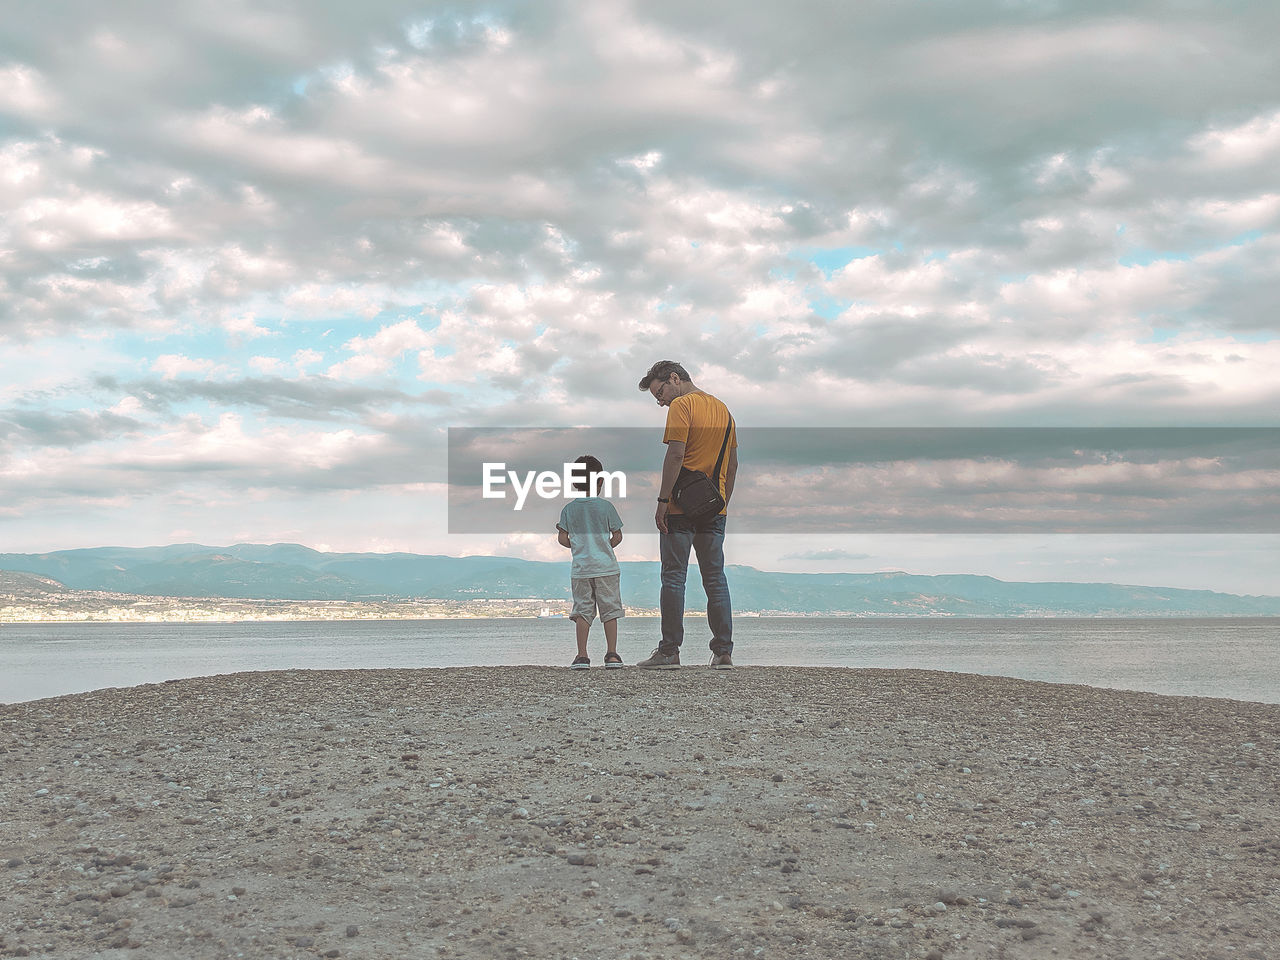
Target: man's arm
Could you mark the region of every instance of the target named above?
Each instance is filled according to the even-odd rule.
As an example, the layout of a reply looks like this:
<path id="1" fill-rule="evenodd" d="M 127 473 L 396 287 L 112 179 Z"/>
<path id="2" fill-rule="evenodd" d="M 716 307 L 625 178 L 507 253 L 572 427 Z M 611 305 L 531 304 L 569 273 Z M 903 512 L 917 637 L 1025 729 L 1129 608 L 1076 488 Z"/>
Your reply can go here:
<path id="1" fill-rule="evenodd" d="M 559 543 L 564 547 L 571 548 L 571 545 L 567 531 L 562 528 L 557 527 Z"/>
<path id="2" fill-rule="evenodd" d="M 623 534 L 621 530 L 612 531 L 610 541 L 611 548 L 615 548 L 623 541 Z"/>
<path id="3" fill-rule="evenodd" d="M 658 497 L 668 501 L 684 460 L 686 446 L 685 442 L 672 440 L 667 443 L 667 450 L 663 462 L 661 483 Z M 669 503 L 658 502 L 655 514 L 655 522 L 660 532 L 665 533 L 669 532 L 666 521 Z"/>
<path id="4" fill-rule="evenodd" d="M 727 505 L 731 499 L 734 487 L 738 463 L 736 447 L 730 450 L 725 479 L 724 498 Z"/>

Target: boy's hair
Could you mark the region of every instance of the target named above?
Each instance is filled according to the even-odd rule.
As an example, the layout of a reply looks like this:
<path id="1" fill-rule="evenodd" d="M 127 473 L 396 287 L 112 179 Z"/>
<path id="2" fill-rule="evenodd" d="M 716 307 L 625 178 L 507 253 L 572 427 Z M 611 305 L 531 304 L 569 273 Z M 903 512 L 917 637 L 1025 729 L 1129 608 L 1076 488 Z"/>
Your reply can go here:
<path id="1" fill-rule="evenodd" d="M 648 372 L 639 382 L 639 390 L 643 391 L 649 389 L 652 382 L 656 380 L 666 382 L 669 378 L 671 373 L 676 373 L 681 381 L 690 382 L 690 376 L 680 363 L 670 360 L 660 360 L 653 365 Z"/>
<path id="2" fill-rule="evenodd" d="M 576 493 L 589 493 L 588 487 L 590 478 L 593 474 L 599 474 L 603 472 L 603 466 L 597 458 L 591 455 L 583 455 L 575 459 L 574 463 L 586 464 L 586 478 L 573 480 L 572 487 Z M 602 479 L 597 479 L 597 486 L 602 483 Z"/>

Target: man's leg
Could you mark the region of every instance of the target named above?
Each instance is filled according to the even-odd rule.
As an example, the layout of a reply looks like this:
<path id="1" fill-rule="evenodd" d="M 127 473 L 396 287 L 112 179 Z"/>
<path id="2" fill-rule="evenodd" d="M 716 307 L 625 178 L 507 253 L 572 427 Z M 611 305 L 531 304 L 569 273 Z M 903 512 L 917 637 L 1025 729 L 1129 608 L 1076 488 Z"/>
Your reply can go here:
<path id="1" fill-rule="evenodd" d="M 726 517 L 721 515 L 695 532 L 692 543 L 697 556 L 705 592 L 708 600 L 707 614 L 709 627 L 712 633 L 710 644 L 712 652 L 718 654 L 731 654 L 733 649 L 731 599 L 724 567 L 723 545 L 725 533 Z"/>
<path id="2" fill-rule="evenodd" d="M 660 597 L 661 631 L 660 652 L 669 655 L 678 652 L 683 641 L 683 625 L 685 590 L 690 551 L 694 538 L 694 532 L 690 523 L 683 516 L 667 514 L 668 533 L 660 533 L 661 581 Z"/>

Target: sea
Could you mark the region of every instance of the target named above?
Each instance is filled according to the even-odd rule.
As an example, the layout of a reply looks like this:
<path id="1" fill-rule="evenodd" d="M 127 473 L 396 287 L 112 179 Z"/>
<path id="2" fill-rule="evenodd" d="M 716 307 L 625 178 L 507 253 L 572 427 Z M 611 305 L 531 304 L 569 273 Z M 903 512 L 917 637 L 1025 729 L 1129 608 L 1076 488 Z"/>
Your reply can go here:
<path id="1" fill-rule="evenodd" d="M 734 622 L 734 661 L 740 666 L 807 666 L 853 668 L 910 668 L 993 675 L 1168 694 L 1280 703 L 1280 618 L 1196 619 L 885 619 L 737 617 Z M 88 623 L 0 624 L 0 703 L 23 702 L 110 687 L 128 687 L 173 679 L 251 671 L 317 669 L 434 668 L 505 665 L 567 666 L 575 653 L 571 620 L 552 618 L 196 623 Z M 628 665 L 649 655 L 660 632 L 657 618 L 633 617 L 620 621 L 619 649 Z M 706 620 L 689 616 L 681 661 L 691 667 L 708 663 Z M 602 665 L 604 642 L 600 624 L 595 624 L 588 648 L 594 665 Z"/>

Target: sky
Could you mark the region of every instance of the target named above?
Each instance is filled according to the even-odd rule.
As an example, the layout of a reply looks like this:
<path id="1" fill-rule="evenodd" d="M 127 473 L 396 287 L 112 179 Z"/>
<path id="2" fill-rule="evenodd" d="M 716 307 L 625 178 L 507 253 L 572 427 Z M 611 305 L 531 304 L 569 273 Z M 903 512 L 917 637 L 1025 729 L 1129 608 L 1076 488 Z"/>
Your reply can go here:
<path id="1" fill-rule="evenodd" d="M 1280 7 L 1252 2 L 757 2 L 255 3 L 50 0 L 7 18 L 0 53 L 0 553 L 171 543 L 297 542 L 320 549 L 565 558 L 551 534 L 449 534 L 445 458 L 450 427 L 651 427 L 655 470 L 664 413 L 635 384 L 655 359 L 676 358 L 748 428 L 871 427 L 1277 427 L 1280 404 L 1280 61 L 1274 55 Z M 1108 581 L 1280 594 L 1280 536 L 1208 530 L 1192 533 L 740 533 L 730 531 L 728 561 L 777 570 L 991 574 L 1002 579 Z M 658 544 L 639 505 L 619 557 L 655 560 Z M 1280 488 L 1274 462 L 1254 466 L 1249 484 Z M 743 489 L 764 480 L 740 450 Z M 829 496 L 856 500 L 857 484 L 838 483 Z"/>

